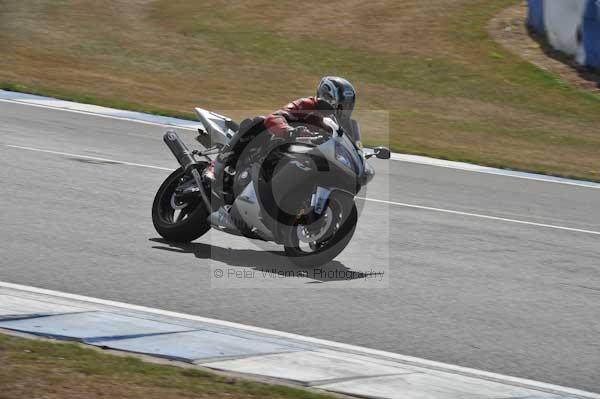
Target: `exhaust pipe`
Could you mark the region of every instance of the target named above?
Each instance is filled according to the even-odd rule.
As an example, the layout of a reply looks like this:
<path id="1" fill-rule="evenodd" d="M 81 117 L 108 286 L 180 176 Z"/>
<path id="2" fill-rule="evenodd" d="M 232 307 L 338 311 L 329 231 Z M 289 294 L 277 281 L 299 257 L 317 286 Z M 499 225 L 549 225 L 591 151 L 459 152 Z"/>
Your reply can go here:
<path id="1" fill-rule="evenodd" d="M 192 166 L 197 165 L 197 161 L 194 158 L 192 152 L 185 144 L 174 130 L 169 130 L 163 135 L 163 139 L 165 143 L 169 148 L 179 163 L 185 171 L 188 171 Z"/>
<path id="2" fill-rule="evenodd" d="M 174 130 L 168 130 L 163 136 L 164 141 L 186 173 L 190 172 L 194 179 L 200 191 L 201 196 L 206 207 L 209 212 L 212 208 L 209 198 L 205 191 L 198 168 L 193 167 L 198 164 L 194 157 L 192 152 L 185 144 Z"/>

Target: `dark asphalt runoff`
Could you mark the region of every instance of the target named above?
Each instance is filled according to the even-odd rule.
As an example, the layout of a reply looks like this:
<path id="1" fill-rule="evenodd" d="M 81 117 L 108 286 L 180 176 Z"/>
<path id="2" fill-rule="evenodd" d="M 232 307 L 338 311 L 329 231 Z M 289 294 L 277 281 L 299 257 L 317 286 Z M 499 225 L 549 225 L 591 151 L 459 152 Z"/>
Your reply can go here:
<path id="1" fill-rule="evenodd" d="M 0 281 L 21 284 L 215 318 L 363 346 L 530 379 L 600 392 L 600 234 L 600 189 L 564 185 L 394 161 L 373 161 L 378 176 L 362 197 L 388 202 L 358 200 L 362 215 L 354 238 L 344 253 L 322 270 L 297 270 L 278 254 L 280 247 L 213 232 L 189 245 L 172 245 L 160 240 L 151 223 L 150 210 L 155 191 L 176 163 L 162 141 L 163 127 L 61 111 L 0 102 L 0 145 L 1 211 Z M 191 144 L 194 134 L 183 130 L 183 137 Z M 469 213 L 449 213 L 420 207 Z M 38 152 L 32 149 L 65 153 Z"/>

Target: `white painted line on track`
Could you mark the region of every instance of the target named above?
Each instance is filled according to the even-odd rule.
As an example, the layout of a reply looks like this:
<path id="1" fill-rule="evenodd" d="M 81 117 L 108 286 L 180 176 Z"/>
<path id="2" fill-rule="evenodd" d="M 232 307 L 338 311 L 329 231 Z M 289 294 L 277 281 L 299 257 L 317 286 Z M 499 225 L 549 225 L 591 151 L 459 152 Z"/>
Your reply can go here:
<path id="1" fill-rule="evenodd" d="M 596 235 L 600 235 L 600 231 L 587 230 L 556 225 L 546 224 L 520 220 L 466 212 L 433 207 L 384 200 L 361 197 L 355 197 L 361 200 L 403 207 L 457 215 L 498 221 L 553 229 L 572 232 Z M 123 161 L 105 158 L 55 151 L 23 146 L 4 144 L 4 147 L 52 154 L 79 158 L 132 166 L 168 171 L 172 171 L 172 168 L 168 168 L 144 164 Z"/>
<path id="2" fill-rule="evenodd" d="M 197 131 L 197 128 L 203 125 L 199 122 L 190 121 L 176 118 L 153 115 L 130 111 L 120 110 L 92 105 L 70 102 L 48 98 L 43 98 L 42 102 L 33 102 L 36 100 L 19 100 L 3 98 L 0 97 L 0 102 L 10 103 L 34 107 L 74 113 L 105 118 L 125 121 L 170 128 L 176 128 L 184 130 Z M 1 89 L 0 94 L 3 94 Z"/>
<path id="3" fill-rule="evenodd" d="M 94 160 L 104 162 L 108 162 L 118 164 L 148 168 L 168 171 L 172 171 L 175 169 L 143 164 L 135 163 L 104 158 L 63 152 L 48 150 L 41 149 L 30 147 L 4 144 L 6 147 L 25 150 L 45 153 L 79 158 L 84 159 Z"/>
<path id="4" fill-rule="evenodd" d="M 81 114 L 138 123 L 196 131 L 202 123 L 182 119 L 148 114 L 68 101 L 23 93 L 0 90 L 0 102 L 3 102 Z M 558 177 L 483 166 L 469 163 L 444 160 L 422 156 L 407 154 L 393 153 L 391 160 L 472 172 L 489 174 L 501 176 L 582 187 L 600 189 L 600 183 Z"/>
<path id="5" fill-rule="evenodd" d="M 390 201 L 359 197 L 355 197 L 358 199 L 373 202 L 383 203 L 398 206 L 404 207 L 444 213 L 464 216 L 481 218 L 491 220 L 521 224 L 555 229 L 588 234 L 600 235 L 600 231 L 587 230 L 561 226 L 526 221 L 479 214 L 432 207 Z"/>
<path id="6" fill-rule="evenodd" d="M 394 353 L 326 340 L 236 323 L 159 309 L 90 297 L 0 281 L 0 287 L 15 290 L 107 306 L 163 316 L 207 323 L 223 327 L 228 327 L 255 333 L 295 340 L 300 342 L 323 346 L 353 353 L 391 359 L 407 364 L 486 380 L 543 391 L 549 393 L 588 399 L 600 399 L 600 394 L 589 392 L 567 387 L 479 370 Z"/>
<path id="7" fill-rule="evenodd" d="M 471 172 L 481 173 L 521 179 L 531 180 L 549 183 L 555 183 L 581 187 L 600 189 L 600 183 L 578 180 L 546 175 L 489 167 L 462 162 L 450 161 L 422 156 L 406 154 L 393 153 L 391 159 L 397 161 L 446 168 Z"/>

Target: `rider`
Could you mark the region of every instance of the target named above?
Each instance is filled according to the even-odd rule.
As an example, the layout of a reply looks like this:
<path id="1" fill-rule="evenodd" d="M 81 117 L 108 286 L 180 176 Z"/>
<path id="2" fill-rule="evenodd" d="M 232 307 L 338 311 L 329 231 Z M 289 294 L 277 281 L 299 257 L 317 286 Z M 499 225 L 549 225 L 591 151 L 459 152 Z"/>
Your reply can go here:
<path id="1" fill-rule="evenodd" d="M 263 118 L 248 119 L 242 122 L 238 131 L 222 151 L 218 160 L 214 165 L 214 176 L 219 180 L 224 179 L 223 172 L 233 176 L 235 172 L 234 166 L 242 152 L 255 135 L 266 131 L 271 134 L 270 141 L 277 143 L 283 141 L 293 141 L 299 138 L 313 138 L 320 135 L 309 129 L 306 125 L 333 133 L 333 128 L 325 122 L 324 118 L 333 115 L 341 127 L 348 128 L 356 97 L 355 89 L 347 80 L 340 77 L 327 76 L 320 80 L 315 97 L 302 98 L 292 102 L 280 109 Z M 293 124 L 297 127 L 292 127 L 289 123 Z"/>
<path id="2" fill-rule="evenodd" d="M 298 137 L 310 137 L 316 134 L 302 126 L 294 128 L 288 123 L 303 123 L 332 132 L 330 127 L 322 121 L 324 117 L 334 114 L 339 123 L 345 125 L 349 121 L 354 106 L 356 94 L 352 85 L 345 79 L 338 77 L 323 77 L 320 82 L 317 89 L 316 97 L 301 98 L 272 113 L 265 118 L 264 125 L 274 136 L 292 140 Z"/>

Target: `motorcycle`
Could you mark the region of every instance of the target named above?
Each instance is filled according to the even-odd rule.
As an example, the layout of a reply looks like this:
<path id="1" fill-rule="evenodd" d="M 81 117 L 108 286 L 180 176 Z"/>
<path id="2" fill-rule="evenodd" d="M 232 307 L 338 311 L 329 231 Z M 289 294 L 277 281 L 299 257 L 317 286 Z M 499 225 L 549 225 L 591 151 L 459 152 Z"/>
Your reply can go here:
<path id="1" fill-rule="evenodd" d="M 381 159 L 390 159 L 390 150 L 383 147 L 372 149 L 361 148 L 359 124 L 353 119 L 346 128 L 342 128 L 332 115 L 326 120 L 331 129 L 312 137 L 283 143 L 268 151 L 264 149 L 264 142 L 255 137 L 240 157 L 234 170 L 227 168 L 215 175 L 217 168 L 212 161 L 223 162 L 230 141 L 240 128 L 231 118 L 197 107 L 196 113 L 202 125 L 197 140 L 204 148 L 191 151 L 174 130 L 164 133 L 163 139 L 181 166 L 167 177 L 158 190 L 153 203 L 152 218 L 156 231 L 167 241 L 190 242 L 204 235 L 212 228 L 234 235 L 281 244 L 288 258 L 297 265 L 307 267 L 323 265 L 334 259 L 348 245 L 355 231 L 358 215 L 354 198 L 363 187 L 373 179 L 375 172 L 366 160 L 374 156 Z"/>

